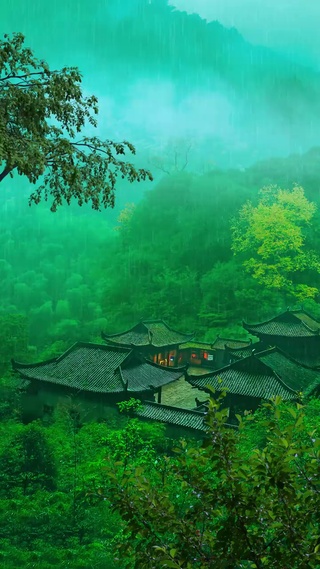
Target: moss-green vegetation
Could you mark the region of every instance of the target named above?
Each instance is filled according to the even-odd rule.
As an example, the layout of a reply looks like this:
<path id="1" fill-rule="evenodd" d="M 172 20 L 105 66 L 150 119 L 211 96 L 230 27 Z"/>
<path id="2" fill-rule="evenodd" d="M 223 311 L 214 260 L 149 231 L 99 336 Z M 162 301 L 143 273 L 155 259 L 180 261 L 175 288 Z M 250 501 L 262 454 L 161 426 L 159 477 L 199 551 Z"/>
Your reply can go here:
<path id="1" fill-rule="evenodd" d="M 9 569 L 20 567 L 43 569 L 66 566 L 78 569 L 99 569 L 123 567 L 114 561 L 114 546 L 118 541 L 125 527 L 118 514 L 111 512 L 110 497 L 101 499 L 101 489 L 105 482 L 107 459 L 109 454 L 114 465 L 120 460 L 142 464 L 154 462 L 159 454 L 165 451 L 169 443 L 164 437 L 164 426 L 144 423 L 119 416 L 119 421 L 111 423 L 94 423 L 81 426 L 77 423 L 76 408 L 72 405 L 58 408 L 48 424 L 35 421 L 25 425 L 19 421 L 19 394 L 7 385 L 7 393 L 15 403 L 2 417 L 0 424 L 0 458 L 1 462 L 0 485 L 0 527 L 0 566 Z M 4 396 L 4 386 L 0 392 Z"/>
<path id="2" fill-rule="evenodd" d="M 200 448 L 185 441 L 175 450 L 177 456 L 160 460 L 158 465 L 137 468 L 134 464 L 123 469 L 119 482 L 119 470 L 110 465 L 109 472 L 115 510 L 120 512 L 128 524 L 126 537 L 120 544 L 121 558 L 128 568 L 155 569 L 168 567 L 176 569 L 242 568 L 255 569 L 284 567 L 317 569 L 320 563 L 318 510 L 319 506 L 319 426 L 314 412 L 319 408 L 318 401 L 308 403 L 304 411 L 301 405 L 283 405 L 280 400 L 267 403 L 256 416 L 239 417 L 241 431 L 237 432 L 223 428 L 228 414 L 219 408 L 219 402 L 211 400 L 208 417 L 208 437 Z"/>
<path id="3" fill-rule="evenodd" d="M 227 415 L 214 403 L 211 410 L 210 434 L 203 444 L 189 436 L 182 445 L 165 437 L 164 426 L 132 419 L 129 410 L 137 404 L 132 400 L 124 406 L 117 420 L 100 423 L 78 424 L 75 404 L 57 407 L 53 416 L 43 422 L 35 421 L 25 425 L 19 421 L 19 394 L 11 387 L 11 400 L 16 402 L 2 417 L 0 424 L 0 458 L 2 467 L 0 477 L 0 563 L 7 569 L 23 566 L 27 568 L 48 569 L 54 566 L 69 566 L 78 569 L 95 569 L 152 568 L 165 567 L 206 569 L 221 561 L 221 567 L 263 567 L 275 568 L 290 562 L 291 567 L 319 567 L 317 525 L 319 485 L 319 426 L 318 422 L 319 400 L 306 401 L 303 408 L 277 402 L 244 419 L 239 432 L 222 427 Z"/>

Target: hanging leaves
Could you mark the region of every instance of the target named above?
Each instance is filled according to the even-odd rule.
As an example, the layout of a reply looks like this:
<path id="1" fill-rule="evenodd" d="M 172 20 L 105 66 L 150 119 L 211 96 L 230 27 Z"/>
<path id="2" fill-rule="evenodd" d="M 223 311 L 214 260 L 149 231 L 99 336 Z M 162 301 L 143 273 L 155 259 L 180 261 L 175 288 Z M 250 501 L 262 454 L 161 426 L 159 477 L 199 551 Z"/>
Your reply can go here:
<path id="1" fill-rule="evenodd" d="M 0 44 L 0 182 L 7 176 L 16 174 L 28 177 L 29 183 L 36 184 L 41 177 L 42 183 L 30 196 L 29 203 L 38 203 L 42 200 L 52 199 L 51 210 L 56 211 L 57 207 L 65 203 L 70 204 L 74 198 L 81 207 L 85 203 L 91 203 L 93 209 L 97 210 L 108 207 L 114 207 L 116 185 L 118 178 L 127 180 L 131 183 L 135 181 L 152 180 L 152 174 L 144 169 L 137 169 L 134 165 L 119 157 L 124 157 L 128 151 L 135 155 L 135 147 L 128 141 L 118 142 L 80 135 L 87 124 L 97 127 L 98 101 L 95 96 L 84 97 L 81 86 L 82 77 L 78 69 L 74 67 L 50 70 L 46 62 L 36 58 L 31 50 L 24 46 L 24 35 L 17 33 L 10 37 L 6 34 Z"/>

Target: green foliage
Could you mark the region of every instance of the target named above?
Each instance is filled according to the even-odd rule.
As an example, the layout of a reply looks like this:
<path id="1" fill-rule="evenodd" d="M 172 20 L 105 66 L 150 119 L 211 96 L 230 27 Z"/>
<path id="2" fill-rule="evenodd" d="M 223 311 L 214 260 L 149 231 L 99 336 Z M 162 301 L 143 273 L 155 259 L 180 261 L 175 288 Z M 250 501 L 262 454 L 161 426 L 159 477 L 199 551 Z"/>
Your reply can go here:
<path id="1" fill-rule="evenodd" d="M 280 399 L 265 405 L 266 417 L 263 423 L 266 435 L 266 443 L 248 453 L 244 461 L 241 442 L 251 421 L 256 420 L 251 416 L 240 420 L 240 435 L 224 426 L 227 419 L 226 410 L 220 410 L 220 401 L 211 401 L 208 417 L 208 435 L 200 449 L 183 442 L 177 453 L 177 459 L 167 459 L 165 473 L 154 469 L 150 475 L 144 468 L 128 467 L 120 480 L 114 470 L 109 469 L 114 506 L 128 523 L 128 531 L 119 549 L 129 557 L 128 567 L 132 561 L 134 567 L 145 568 L 172 567 L 184 569 L 227 568 L 269 568 L 290 567 L 294 568 L 318 568 L 320 560 L 318 516 L 319 504 L 319 480 L 320 440 L 307 433 L 302 406 L 286 407 L 292 419 L 283 424 Z"/>
<path id="2" fill-rule="evenodd" d="M 39 203 L 41 199 L 52 199 L 51 211 L 55 211 L 64 201 L 69 205 L 74 198 L 81 207 L 85 203 L 91 203 L 93 209 L 100 210 L 101 207 L 114 206 L 115 197 L 114 193 L 118 176 L 131 182 L 152 179 L 151 173 L 143 169 L 137 170 L 132 164 L 120 159 L 128 150 L 135 155 L 135 147 L 128 142 L 119 143 L 108 140 L 102 141 L 95 137 L 84 136 L 77 138 L 87 124 L 96 127 L 97 123 L 95 116 L 98 112 L 98 102 L 96 96 L 84 97 L 81 86 L 82 77 L 78 69 L 73 67 L 59 70 L 50 70 L 46 62 L 35 57 L 31 49 L 24 46 L 24 35 L 17 33 L 10 37 L 6 34 L 0 42 L 0 128 L 1 137 L 0 163 L 3 169 L 0 175 L 0 181 L 16 172 L 20 175 L 26 176 L 30 183 L 36 184 L 43 175 L 43 183 L 31 194 L 29 202 Z"/>
<path id="3" fill-rule="evenodd" d="M 101 485 L 106 449 L 106 435 L 110 434 L 110 428 L 104 424 L 87 425 L 75 433 L 73 419 L 67 411 L 57 410 L 54 423 L 44 428 L 38 421 L 25 426 L 16 421 L 0 422 L 1 491 L 0 516 L 0 565 L 10 569 L 20 567 L 47 569 L 53 566 L 71 566 L 77 569 L 102 569 L 120 567 L 113 559 L 112 544 L 123 526 L 118 514 L 113 514 L 105 501 L 89 505 L 90 494 Z"/>
<path id="4" fill-rule="evenodd" d="M 54 216 L 41 204 L 36 208 L 29 208 L 23 201 L 13 205 L 10 201 L 10 194 L 3 192 L 0 207 L 2 223 L 0 233 L 0 316 L 2 320 L 4 358 L 10 362 L 10 358 L 25 360 L 26 356 L 24 352 L 15 348 L 10 339 L 13 334 L 13 322 L 20 320 L 25 326 L 24 336 L 26 345 L 28 335 L 30 344 L 41 350 L 49 348 L 56 341 L 66 340 L 67 346 L 78 340 L 90 341 L 100 335 L 102 330 L 107 328 L 108 322 L 100 306 L 100 291 L 106 275 L 98 268 L 101 257 L 101 251 L 106 241 L 112 242 L 113 233 L 103 214 L 89 211 L 83 212 L 76 209 L 61 211 L 58 217 Z M 108 249 L 103 255 L 107 259 L 111 254 Z M 14 244 L 13 250 L 8 246 L 12 240 Z M 34 357 L 39 361 L 40 353 Z"/>
<path id="5" fill-rule="evenodd" d="M 253 416 L 241 419 L 240 433 L 224 428 L 228 410 L 219 408 L 220 402 L 212 402 L 208 420 L 210 432 L 201 446 L 190 440 L 182 441 L 173 452 L 171 442 L 164 439 L 164 426 L 132 419 L 120 414 L 118 423 L 92 423 L 76 426 L 75 405 L 57 408 L 51 423 L 44 427 L 38 422 L 23 425 L 14 420 L 0 422 L 1 495 L 0 516 L 0 563 L 11 569 L 18 566 L 49 568 L 50 564 L 67 565 L 81 569 L 111 567 L 189 567 L 195 568 L 220 567 L 240 568 L 259 567 L 317 567 L 318 560 L 319 458 L 319 399 L 313 399 L 302 407 L 283 403 L 279 400 L 265 406 Z M 138 402 L 129 400 L 129 408 Z"/>
<path id="6" fill-rule="evenodd" d="M 233 226 L 233 251 L 237 254 L 242 254 L 244 268 L 261 284 L 268 288 L 276 290 L 284 290 L 288 296 L 297 300 L 304 300 L 308 298 L 314 298 L 318 293 L 318 288 L 313 285 L 312 276 L 319 280 L 320 268 L 320 260 L 315 252 L 310 250 L 305 241 L 304 229 L 308 226 L 316 211 L 315 203 L 310 203 L 305 196 L 303 188 L 296 186 L 290 191 L 281 189 L 275 186 L 269 186 L 261 190 L 261 198 L 257 206 L 253 206 L 249 201 L 241 209 L 238 221 Z M 305 283 L 305 273 L 308 279 Z"/>
<path id="7" fill-rule="evenodd" d="M 0 371 L 3 372 L 8 368 L 11 359 L 21 359 L 25 358 L 27 353 L 28 337 L 27 324 L 26 319 L 23 315 L 17 314 L 0 314 Z"/>
<path id="8" fill-rule="evenodd" d="M 15 435 L 6 448 L 4 448 L 1 457 L 2 470 L 1 471 L 0 486 L 2 495 L 7 495 L 11 493 L 13 488 L 21 487 L 24 495 L 33 493 L 38 489 L 54 490 L 55 486 L 56 468 L 53 454 L 53 450 L 48 442 L 44 428 L 39 424 L 35 423 L 31 423 L 24 427 Z"/>
<path id="9" fill-rule="evenodd" d="M 130 398 L 130 399 L 126 401 L 122 401 L 117 404 L 119 409 L 120 413 L 123 413 L 130 414 L 135 411 L 138 410 L 141 405 L 141 401 L 133 398 Z"/>
<path id="10" fill-rule="evenodd" d="M 19 418 L 21 413 L 20 399 L 21 393 L 20 388 L 22 388 L 20 378 L 14 377 L 11 371 L 1 377 L 0 378 L 0 421 Z"/>

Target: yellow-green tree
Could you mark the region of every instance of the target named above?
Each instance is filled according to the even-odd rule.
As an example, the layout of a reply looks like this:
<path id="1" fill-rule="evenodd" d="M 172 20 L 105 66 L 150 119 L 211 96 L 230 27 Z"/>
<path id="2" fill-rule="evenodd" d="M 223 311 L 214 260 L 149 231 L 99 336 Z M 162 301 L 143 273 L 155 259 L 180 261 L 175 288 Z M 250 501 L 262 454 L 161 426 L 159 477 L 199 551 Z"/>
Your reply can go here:
<path id="1" fill-rule="evenodd" d="M 122 209 L 117 219 L 119 225 L 115 227 L 116 232 L 117 231 L 123 231 L 127 229 L 129 229 L 128 228 L 136 207 L 134 203 L 126 203 L 124 209 Z"/>
<path id="2" fill-rule="evenodd" d="M 308 200 L 305 195 L 302 187 L 296 186 L 291 190 L 280 188 L 276 186 L 267 186 L 260 191 L 260 200 L 257 205 L 247 202 L 240 211 L 239 216 L 232 226 L 233 238 L 232 248 L 234 253 L 243 257 L 243 265 L 247 271 L 263 285 L 268 288 L 283 291 L 288 298 L 293 298 L 300 301 L 309 298 L 315 298 L 319 292 L 318 287 L 320 271 L 320 260 L 317 254 L 309 248 L 306 239 L 307 230 L 316 211 L 316 205 Z"/>

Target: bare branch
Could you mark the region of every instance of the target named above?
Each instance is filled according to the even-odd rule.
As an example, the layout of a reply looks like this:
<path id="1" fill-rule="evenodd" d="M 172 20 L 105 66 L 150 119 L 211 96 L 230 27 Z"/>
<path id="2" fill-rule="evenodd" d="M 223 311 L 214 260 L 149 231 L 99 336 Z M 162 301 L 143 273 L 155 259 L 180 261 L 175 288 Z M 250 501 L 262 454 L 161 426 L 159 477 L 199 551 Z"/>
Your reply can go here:
<path id="1" fill-rule="evenodd" d="M 5 81 L 10 79 L 14 79 L 21 80 L 27 78 L 29 79 L 32 76 L 36 76 L 40 77 L 46 75 L 46 77 L 49 73 L 49 72 L 43 71 L 39 71 L 37 72 L 32 72 L 24 74 L 19 75 L 15 74 L 8 75 L 4 77 L 0 77 L 0 82 Z M 50 72 L 51 73 L 49 74 L 53 73 L 55 72 Z"/>

